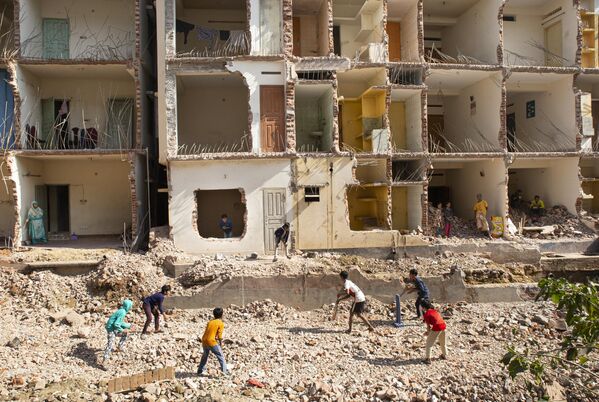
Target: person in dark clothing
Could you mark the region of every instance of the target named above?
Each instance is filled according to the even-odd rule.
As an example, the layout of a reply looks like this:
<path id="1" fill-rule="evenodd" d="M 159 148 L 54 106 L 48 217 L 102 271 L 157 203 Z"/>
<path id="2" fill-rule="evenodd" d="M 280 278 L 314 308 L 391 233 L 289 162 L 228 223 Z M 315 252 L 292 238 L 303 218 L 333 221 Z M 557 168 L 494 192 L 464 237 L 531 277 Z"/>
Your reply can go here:
<path id="1" fill-rule="evenodd" d="M 161 332 L 159 328 L 159 319 L 161 314 L 166 322 L 164 314 L 163 303 L 164 299 L 169 293 L 171 289 L 170 285 L 165 285 L 161 287 L 161 291 L 153 294 L 144 298 L 142 307 L 146 315 L 146 321 L 143 328 L 142 335 L 147 334 L 147 330 L 150 324 L 154 321 L 155 327 L 155 333 Z"/>
<path id="2" fill-rule="evenodd" d="M 410 269 L 409 279 L 413 286 L 406 288 L 402 294 L 406 293 L 410 293 L 417 292 L 418 296 L 415 303 L 416 309 L 417 318 L 420 318 L 421 314 L 421 307 L 424 300 L 429 300 L 429 291 L 427 287 L 422 280 L 418 276 L 418 271 L 415 269 Z"/>
<path id="3" fill-rule="evenodd" d="M 220 221 L 219 222 L 219 226 L 223 232 L 224 238 L 232 238 L 232 233 L 233 225 L 231 220 L 228 216 L 227 214 L 223 214 Z"/>
<path id="4" fill-rule="evenodd" d="M 288 249 L 287 244 L 288 242 L 290 225 L 286 222 L 282 227 L 278 228 L 275 232 L 275 252 L 273 262 L 276 262 L 278 258 L 277 259 L 279 244 L 283 242 L 286 257 L 290 259 L 291 258 L 288 253 Z"/>

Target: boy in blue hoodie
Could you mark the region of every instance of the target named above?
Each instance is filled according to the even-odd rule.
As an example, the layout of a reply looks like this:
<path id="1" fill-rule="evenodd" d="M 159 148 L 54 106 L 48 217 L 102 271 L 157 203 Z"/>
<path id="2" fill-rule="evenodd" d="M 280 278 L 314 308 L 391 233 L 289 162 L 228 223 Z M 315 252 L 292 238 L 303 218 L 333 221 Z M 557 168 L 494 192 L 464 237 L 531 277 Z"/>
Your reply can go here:
<path id="1" fill-rule="evenodd" d="M 103 363 L 104 363 L 108 360 L 113 348 L 115 338 L 118 334 L 120 338 L 118 346 L 118 350 L 122 350 L 127 338 L 128 330 L 132 325 L 123 321 L 126 315 L 131 309 L 133 304 L 131 300 L 126 299 L 123 302 L 121 307 L 114 313 L 110 317 L 105 326 L 107 333 L 108 342 L 104 352 Z"/>

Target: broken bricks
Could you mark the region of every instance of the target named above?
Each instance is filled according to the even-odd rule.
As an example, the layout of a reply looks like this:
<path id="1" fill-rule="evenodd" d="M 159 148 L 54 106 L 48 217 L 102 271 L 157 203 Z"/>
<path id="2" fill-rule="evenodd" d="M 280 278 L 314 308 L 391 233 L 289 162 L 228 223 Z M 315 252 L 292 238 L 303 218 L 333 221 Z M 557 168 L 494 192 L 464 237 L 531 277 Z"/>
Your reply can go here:
<path id="1" fill-rule="evenodd" d="M 170 366 L 168 367 L 145 371 L 144 373 L 140 373 L 128 376 L 113 378 L 107 382 L 107 389 L 109 393 L 116 393 L 136 389 L 142 385 L 167 380 L 173 380 L 175 377 L 175 371 L 174 367 Z"/>

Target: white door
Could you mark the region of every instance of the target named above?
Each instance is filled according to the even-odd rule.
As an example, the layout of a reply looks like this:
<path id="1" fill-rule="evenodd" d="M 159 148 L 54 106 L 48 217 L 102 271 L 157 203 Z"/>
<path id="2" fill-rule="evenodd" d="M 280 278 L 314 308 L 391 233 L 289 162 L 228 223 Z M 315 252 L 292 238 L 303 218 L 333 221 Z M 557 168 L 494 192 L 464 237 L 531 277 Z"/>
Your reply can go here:
<path id="1" fill-rule="evenodd" d="M 265 252 L 270 253 L 274 253 L 275 245 L 274 232 L 285 223 L 285 201 L 286 189 L 263 189 L 264 220 L 265 230 L 264 229 L 265 237 Z"/>

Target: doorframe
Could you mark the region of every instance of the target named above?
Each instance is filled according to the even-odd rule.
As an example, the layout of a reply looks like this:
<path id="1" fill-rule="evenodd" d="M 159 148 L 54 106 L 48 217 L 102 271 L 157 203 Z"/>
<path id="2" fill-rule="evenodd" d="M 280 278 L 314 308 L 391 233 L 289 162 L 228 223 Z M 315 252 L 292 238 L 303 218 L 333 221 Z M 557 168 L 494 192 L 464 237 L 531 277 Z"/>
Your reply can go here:
<path id="1" fill-rule="evenodd" d="M 287 148 L 286 117 L 285 103 L 286 101 L 286 86 L 283 84 L 279 85 L 259 85 L 259 94 L 260 114 L 259 118 L 260 128 L 260 152 L 286 152 Z M 282 150 L 270 151 L 264 151 L 265 147 L 264 141 L 265 134 L 263 128 L 262 122 L 264 114 L 262 106 L 263 102 L 262 91 L 263 88 L 282 88 L 282 100 L 281 105 L 282 109 L 281 120 L 281 146 Z"/>
<path id="2" fill-rule="evenodd" d="M 265 208 L 266 204 L 265 200 L 267 191 L 284 191 L 283 211 L 284 209 L 283 220 L 283 224 L 288 221 L 290 224 L 290 233 L 291 235 L 291 223 L 289 220 L 289 216 L 287 208 L 288 192 L 288 187 L 268 187 L 266 188 L 262 188 L 262 201 L 263 223 L 263 228 L 264 234 L 263 238 L 264 244 L 264 252 L 268 253 L 272 252 L 267 248 L 268 241 L 267 236 L 267 222 L 265 212 Z M 291 241 L 288 242 L 290 247 L 292 245 Z M 290 235 L 289 240 L 292 240 Z"/>

